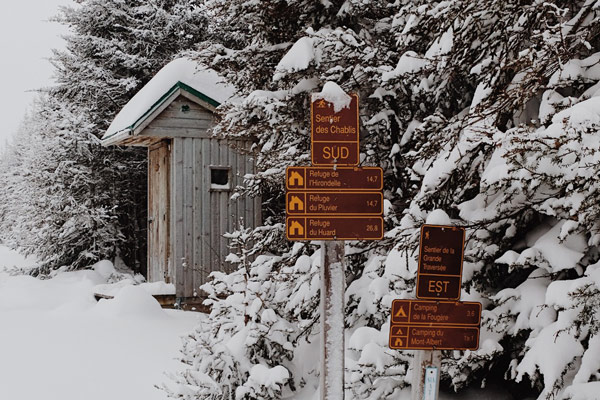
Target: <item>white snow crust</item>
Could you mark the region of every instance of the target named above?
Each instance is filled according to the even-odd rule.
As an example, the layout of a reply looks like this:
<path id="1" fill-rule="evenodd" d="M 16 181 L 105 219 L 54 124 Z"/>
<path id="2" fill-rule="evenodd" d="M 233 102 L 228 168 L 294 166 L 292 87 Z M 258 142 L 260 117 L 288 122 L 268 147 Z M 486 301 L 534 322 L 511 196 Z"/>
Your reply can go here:
<path id="1" fill-rule="evenodd" d="M 432 211 L 431 211 L 427 217 L 426 222 L 427 224 L 434 225 L 451 225 L 451 221 L 449 216 L 448 216 L 446 212 L 440 209 L 436 209 Z"/>
<path id="2" fill-rule="evenodd" d="M 314 39 L 309 37 L 303 37 L 298 39 L 290 49 L 279 62 L 275 69 L 276 72 L 274 76 L 274 80 L 277 80 L 286 73 L 300 71 L 306 69 L 317 56 L 314 44 Z"/>
<path id="3" fill-rule="evenodd" d="M 155 400 L 167 400 L 166 394 L 155 387 L 168 380 L 163 373 L 181 370 L 181 364 L 177 359 L 182 336 L 194 329 L 202 315 L 197 313 L 161 309 L 155 299 L 140 286 L 127 285 L 113 299 L 96 301 L 93 296 L 95 285 L 104 284 L 114 267 L 108 260 L 96 264 L 92 270 L 56 273 L 52 279 L 42 280 L 29 276 L 12 276 L 2 270 L 6 267 L 27 267 L 30 261 L 0 246 L 0 399 L 22 400 L 43 399 L 78 400 L 136 399 Z"/>

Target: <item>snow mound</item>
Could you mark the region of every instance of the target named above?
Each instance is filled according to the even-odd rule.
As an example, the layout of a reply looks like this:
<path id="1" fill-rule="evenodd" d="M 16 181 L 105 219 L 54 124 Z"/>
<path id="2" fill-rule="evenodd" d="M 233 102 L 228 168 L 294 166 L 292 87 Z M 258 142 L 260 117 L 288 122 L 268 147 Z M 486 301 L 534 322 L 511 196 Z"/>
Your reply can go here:
<path id="1" fill-rule="evenodd" d="M 150 295 L 175 295 L 175 288 L 174 284 L 165 283 L 161 281 L 157 282 L 147 282 L 139 284 L 132 279 L 124 279 L 117 282 L 109 284 L 101 284 L 94 287 L 94 293 L 109 296 L 115 296 L 119 293 L 126 287 L 134 285 L 137 285 Z"/>
<path id="2" fill-rule="evenodd" d="M 12 250 L 6 246 L 0 245 L 0 272 L 4 269 L 8 270 L 14 268 L 24 268 L 26 269 L 34 267 L 37 262 L 36 258 L 32 256 L 24 257 L 26 256 L 21 255 L 18 251 Z"/>
<path id="3" fill-rule="evenodd" d="M 92 269 L 102 276 L 103 278 L 107 279 L 113 274 L 116 272 L 114 265 L 111 261 L 107 260 L 101 260 L 92 266 Z"/>
<path id="4" fill-rule="evenodd" d="M 175 295 L 175 285 L 171 283 L 167 283 L 163 281 L 156 282 L 148 282 L 138 285 L 148 293 L 152 295 Z"/>
<path id="5" fill-rule="evenodd" d="M 451 221 L 449 215 L 448 217 L 447 213 L 440 209 L 434 209 L 427 217 L 426 223 L 432 225 L 451 225 Z"/>
<path id="6" fill-rule="evenodd" d="M 284 384 L 290 377 L 289 371 L 284 367 L 279 365 L 272 368 L 267 367 L 258 363 L 252 367 L 250 371 L 250 375 L 247 381 L 241 386 L 236 389 L 236 398 L 240 399 L 246 396 L 253 398 L 260 397 L 272 396 L 276 393 L 280 392 Z"/>
<path id="7" fill-rule="evenodd" d="M 107 130 L 103 137 L 105 139 L 119 132 L 128 130 L 155 105 L 157 101 L 179 82 L 184 84 L 205 95 L 219 103 L 232 99 L 236 90 L 213 70 L 206 68 L 194 61 L 186 58 L 179 58 L 167 64 L 125 105 L 117 115 Z"/>
<path id="8" fill-rule="evenodd" d="M 90 307 L 96 304 L 92 294 L 92 287 L 104 281 L 102 277 L 94 271 L 88 270 L 61 272 L 51 279 L 43 280 L 26 275 L 16 276 L 0 276 L 0 313 L 4 311 L 19 311 L 31 309 L 50 311 L 61 307 L 66 303 L 81 302 L 74 307 L 77 309 Z"/>
<path id="9" fill-rule="evenodd" d="M 98 312 L 114 316 L 134 316 L 137 318 L 158 318 L 167 317 L 165 313 L 158 302 L 145 290 L 139 286 L 130 285 L 123 288 L 117 293 L 113 299 L 102 299 L 98 302 L 97 309 Z"/>

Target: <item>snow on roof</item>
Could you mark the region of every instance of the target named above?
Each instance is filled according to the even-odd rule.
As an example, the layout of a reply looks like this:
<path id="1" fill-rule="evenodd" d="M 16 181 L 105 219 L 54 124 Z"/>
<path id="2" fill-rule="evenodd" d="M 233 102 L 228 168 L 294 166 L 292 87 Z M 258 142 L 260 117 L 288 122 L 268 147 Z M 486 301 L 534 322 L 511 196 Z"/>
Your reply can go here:
<path id="1" fill-rule="evenodd" d="M 106 139 L 119 133 L 132 130 L 157 108 L 165 99 L 166 95 L 178 87 L 185 90 L 199 92 L 193 94 L 198 95 L 205 101 L 215 107 L 233 97 L 236 91 L 234 87 L 228 83 L 213 70 L 204 68 L 196 62 L 186 58 L 180 58 L 170 62 L 165 66 L 121 109 L 105 133 L 102 139 Z"/>

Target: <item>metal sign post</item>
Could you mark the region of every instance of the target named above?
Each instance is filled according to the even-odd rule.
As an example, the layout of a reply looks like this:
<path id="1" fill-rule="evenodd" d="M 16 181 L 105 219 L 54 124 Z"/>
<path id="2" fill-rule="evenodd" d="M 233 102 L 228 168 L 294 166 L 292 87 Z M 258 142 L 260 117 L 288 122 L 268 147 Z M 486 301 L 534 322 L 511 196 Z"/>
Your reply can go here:
<path id="1" fill-rule="evenodd" d="M 439 373 L 441 366 L 441 351 L 434 350 L 436 351 L 419 351 L 415 352 L 415 357 L 413 363 L 413 373 L 411 385 L 411 400 L 437 400 L 439 392 Z M 430 375 L 432 374 L 432 370 L 436 372 L 436 376 Z M 435 378 L 435 385 L 433 386 L 431 381 Z"/>
<path id="2" fill-rule="evenodd" d="M 321 337 L 321 370 L 320 383 L 322 400 L 344 400 L 344 359 L 345 349 L 344 330 L 345 326 L 344 315 L 345 278 L 344 241 L 324 241 L 321 246 L 322 254 L 322 266 L 320 274 L 321 282 L 321 301 L 320 305 Z"/>

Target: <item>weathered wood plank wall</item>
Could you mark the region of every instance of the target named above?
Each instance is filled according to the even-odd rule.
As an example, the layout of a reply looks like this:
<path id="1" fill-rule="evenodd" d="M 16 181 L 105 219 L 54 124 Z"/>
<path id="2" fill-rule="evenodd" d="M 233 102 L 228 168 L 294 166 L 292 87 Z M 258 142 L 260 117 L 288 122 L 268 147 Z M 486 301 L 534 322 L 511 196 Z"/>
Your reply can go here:
<path id="1" fill-rule="evenodd" d="M 169 190 L 170 168 L 170 148 L 169 141 L 163 141 L 148 148 L 149 157 L 148 168 L 148 275 L 148 282 L 164 281 L 169 282 L 172 278 L 169 267 L 170 218 L 170 194 Z"/>
<path id="2" fill-rule="evenodd" d="M 225 144 L 223 140 L 212 138 L 173 138 L 172 205 L 175 212 L 172 229 L 173 257 L 176 271 L 177 293 L 185 293 L 185 297 L 190 297 L 199 292 L 199 286 L 207 281 L 209 273 L 216 270 L 229 272 L 233 269 L 224 261 L 229 251 L 229 240 L 223 237 L 224 233 L 232 231 L 237 228 L 242 217 L 246 226 L 250 225 L 255 226 L 260 222 L 261 204 L 255 199 L 241 196 L 231 201 L 233 190 L 221 190 L 211 189 L 211 166 L 231 167 L 230 180 L 231 189 L 243 184 L 243 175 L 254 172 L 253 162 L 246 160 L 247 156 L 236 152 Z"/>
<path id="3" fill-rule="evenodd" d="M 178 297 L 192 297 L 200 294 L 199 286 L 207 281 L 211 271 L 231 272 L 232 266 L 225 262 L 229 250 L 229 240 L 223 237 L 224 233 L 234 231 L 242 218 L 245 226 L 257 226 L 261 219 L 261 205 L 259 199 L 241 196 L 231 201 L 235 186 L 242 185 L 244 175 L 255 171 L 254 163 L 247 151 L 250 143 L 241 141 L 236 144 L 237 150 L 227 145 L 224 140 L 211 137 L 207 131 L 213 123 L 213 114 L 185 98 L 178 98 L 148 125 L 140 134 L 158 137 L 170 137 L 170 171 L 168 171 L 170 182 L 161 184 L 170 187 L 169 207 L 171 215 L 169 239 L 170 245 L 170 263 L 174 272 L 174 280 Z M 229 176 L 230 190 L 211 187 L 211 167 L 231 168 Z M 153 192 L 162 190 L 154 187 Z"/>

